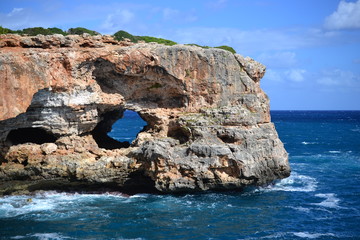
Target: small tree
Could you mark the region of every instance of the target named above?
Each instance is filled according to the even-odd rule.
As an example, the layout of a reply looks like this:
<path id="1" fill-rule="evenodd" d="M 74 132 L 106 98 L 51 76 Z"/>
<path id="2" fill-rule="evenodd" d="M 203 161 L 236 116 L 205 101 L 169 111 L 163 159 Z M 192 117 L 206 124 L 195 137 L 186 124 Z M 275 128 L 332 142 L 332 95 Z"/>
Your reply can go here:
<path id="1" fill-rule="evenodd" d="M 5 34 L 13 32 L 11 30 L 7 28 L 2 28 L 4 27 L 0 26 L 0 34 Z"/>
<path id="2" fill-rule="evenodd" d="M 76 27 L 78 28 L 71 28 L 68 30 L 68 34 L 82 35 L 83 33 L 87 33 L 91 35 L 98 35 L 99 33 L 95 31 L 80 27 Z"/>
<path id="3" fill-rule="evenodd" d="M 27 28 L 22 30 L 21 32 L 22 34 L 26 34 L 31 36 L 35 36 L 39 34 L 46 35 L 50 35 L 52 34 L 50 30 L 49 29 L 45 29 L 41 27 L 35 27 L 31 28 Z"/>
<path id="4" fill-rule="evenodd" d="M 125 31 L 121 30 L 117 32 L 114 35 L 115 39 L 119 41 L 123 41 L 125 38 L 130 39 L 130 41 L 135 43 L 138 42 L 138 37 L 134 36 L 131 34 Z"/>
<path id="5" fill-rule="evenodd" d="M 51 33 L 52 34 L 56 34 L 67 35 L 67 33 L 62 30 L 62 29 L 54 27 L 55 28 L 48 28 L 48 29 Z"/>

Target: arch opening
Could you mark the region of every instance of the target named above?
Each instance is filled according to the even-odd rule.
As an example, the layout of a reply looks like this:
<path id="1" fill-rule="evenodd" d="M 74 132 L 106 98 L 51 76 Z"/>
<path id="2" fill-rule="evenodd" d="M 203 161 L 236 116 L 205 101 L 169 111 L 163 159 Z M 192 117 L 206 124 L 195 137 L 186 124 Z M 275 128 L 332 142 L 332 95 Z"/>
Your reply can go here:
<path id="1" fill-rule="evenodd" d="M 112 149 L 125 148 L 129 147 L 131 143 L 135 140 L 139 132 L 143 131 L 146 125 L 147 127 L 147 122 L 142 119 L 137 112 L 130 110 L 124 110 L 122 109 L 109 112 L 103 115 L 103 119 L 95 128 L 92 132 L 93 138 L 97 143 L 99 147 L 111 150 Z"/>
<path id="2" fill-rule="evenodd" d="M 17 129 L 11 130 L 7 136 L 6 141 L 12 145 L 16 145 L 20 144 L 29 143 L 41 144 L 48 143 L 53 143 L 58 139 L 54 135 L 41 128 L 21 128 Z"/>

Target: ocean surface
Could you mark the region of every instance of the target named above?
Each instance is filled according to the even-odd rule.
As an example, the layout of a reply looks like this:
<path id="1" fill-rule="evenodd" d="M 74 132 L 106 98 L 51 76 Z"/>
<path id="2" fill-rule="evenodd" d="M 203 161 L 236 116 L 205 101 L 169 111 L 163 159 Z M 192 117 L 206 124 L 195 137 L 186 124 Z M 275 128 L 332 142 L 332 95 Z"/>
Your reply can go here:
<path id="1" fill-rule="evenodd" d="M 11 196 L 0 198 L 0 239 L 360 239 L 360 111 L 272 111 L 272 119 L 288 152 L 292 170 L 291 176 L 267 187 L 250 188 L 242 192 L 229 192 L 177 195 L 158 195 L 138 194 L 130 197 L 112 193 L 100 194 L 72 194 L 48 192 L 31 196 L 32 201 L 28 201 L 29 196 Z M 115 125 L 110 135 L 123 139 L 131 140 L 143 126 L 135 126 L 136 115 L 130 112 L 128 120 L 124 118 L 122 124 L 134 126 L 127 136 L 116 135 L 121 126 Z"/>

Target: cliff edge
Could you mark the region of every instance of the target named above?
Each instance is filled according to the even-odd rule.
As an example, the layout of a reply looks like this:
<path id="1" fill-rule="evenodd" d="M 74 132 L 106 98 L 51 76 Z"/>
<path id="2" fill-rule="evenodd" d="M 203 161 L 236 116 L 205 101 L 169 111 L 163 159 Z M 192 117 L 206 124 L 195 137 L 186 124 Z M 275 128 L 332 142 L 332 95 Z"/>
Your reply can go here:
<path id="1" fill-rule="evenodd" d="M 0 36 L 0 194 L 7 194 L 45 189 L 109 189 L 132 192 L 181 192 L 232 189 L 240 189 L 249 185 L 262 185 L 289 176 L 290 172 L 287 154 L 270 119 L 268 98 L 260 87 L 260 80 L 265 72 L 265 67 L 252 59 L 220 49 L 203 49 L 199 47 L 182 45 L 168 46 L 152 43 L 117 42 L 108 36 L 64 36 L 60 35 L 25 37 L 9 34 Z M 113 123 L 120 118 L 125 110 L 135 110 L 148 124 L 131 144 L 118 142 L 107 136 Z"/>

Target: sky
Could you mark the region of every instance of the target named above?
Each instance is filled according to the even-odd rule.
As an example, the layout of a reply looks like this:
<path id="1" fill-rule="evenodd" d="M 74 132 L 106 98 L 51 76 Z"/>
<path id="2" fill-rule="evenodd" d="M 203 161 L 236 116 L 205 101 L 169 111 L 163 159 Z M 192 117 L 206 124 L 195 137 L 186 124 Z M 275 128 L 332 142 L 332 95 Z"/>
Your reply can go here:
<path id="1" fill-rule="evenodd" d="M 120 30 L 124 30 L 134 35 L 144 35 L 165 38 L 181 43 L 192 43 L 211 46 L 230 45 L 241 55 L 250 57 L 264 64 L 267 68 L 266 73 L 260 84 L 269 97 L 272 110 L 360 110 L 360 0 L 171 0 L 97 0 L 32 0 L 0 0 L 0 26 L 15 30 L 31 27 L 57 27 L 65 30 L 75 27 L 84 27 L 105 34 L 112 34 Z"/>

